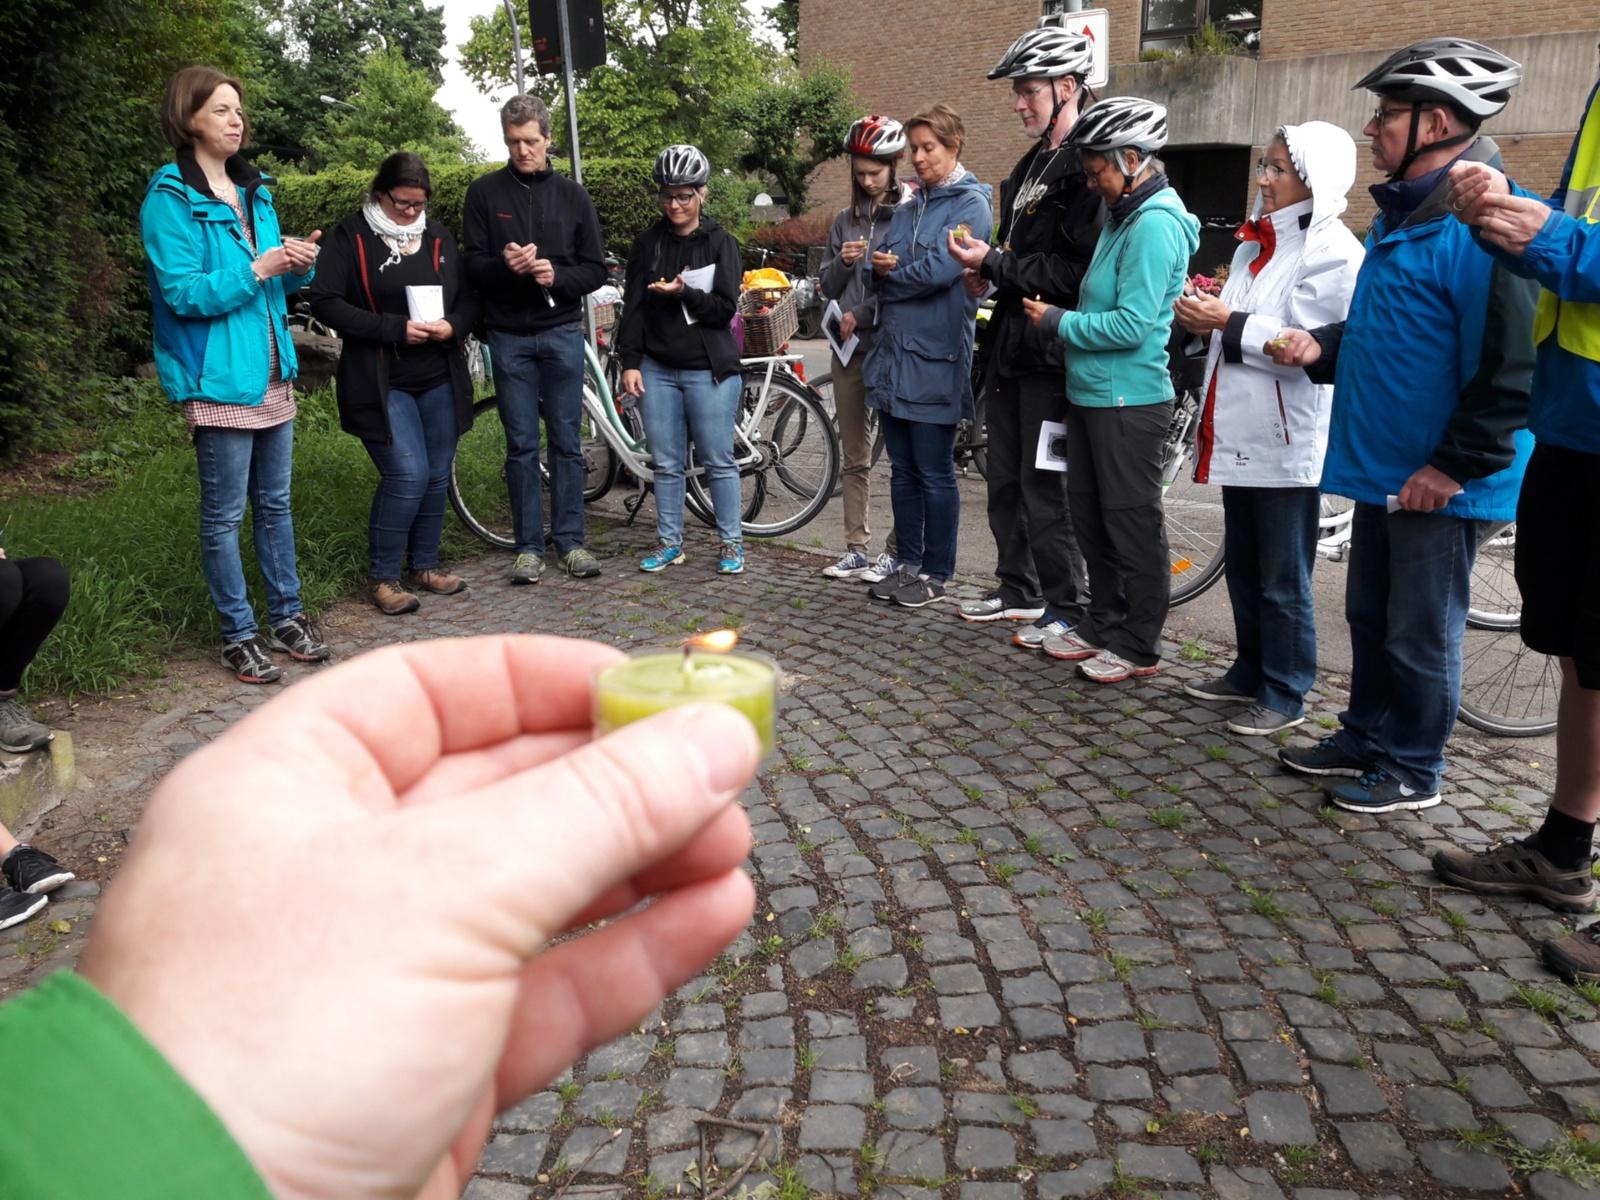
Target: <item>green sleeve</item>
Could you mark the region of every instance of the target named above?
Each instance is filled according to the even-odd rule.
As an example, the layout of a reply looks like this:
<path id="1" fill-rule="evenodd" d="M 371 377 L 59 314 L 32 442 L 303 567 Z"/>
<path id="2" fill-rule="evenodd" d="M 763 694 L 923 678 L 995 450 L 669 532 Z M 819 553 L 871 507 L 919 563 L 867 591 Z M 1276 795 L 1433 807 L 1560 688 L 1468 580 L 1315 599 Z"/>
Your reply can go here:
<path id="1" fill-rule="evenodd" d="M 0 1007 L 0 1061 L 4 1071 L 0 1092 L 0 1200 L 100 1200 L 151 1200 L 194 1196 L 214 1200 L 271 1200 L 271 1193 L 225 1127 L 205 1103 L 111 1002 L 77 975 L 62 971 Z"/>

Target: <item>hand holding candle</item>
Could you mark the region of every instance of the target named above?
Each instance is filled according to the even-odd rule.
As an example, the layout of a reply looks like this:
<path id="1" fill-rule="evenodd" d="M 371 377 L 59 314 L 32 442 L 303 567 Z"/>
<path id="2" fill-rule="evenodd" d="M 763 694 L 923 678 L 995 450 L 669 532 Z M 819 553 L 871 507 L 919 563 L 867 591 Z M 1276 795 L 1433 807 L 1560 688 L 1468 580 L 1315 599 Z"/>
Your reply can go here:
<path id="1" fill-rule="evenodd" d="M 764 754 L 775 750 L 775 719 L 779 673 L 776 665 L 760 655 L 729 653 L 738 640 L 735 631 L 723 630 L 687 640 L 680 651 L 664 650 L 648 651 L 601 670 L 595 676 L 594 719 L 597 732 L 605 733 L 658 712 L 687 703 L 705 701 L 724 703 L 743 713 L 757 729 Z"/>

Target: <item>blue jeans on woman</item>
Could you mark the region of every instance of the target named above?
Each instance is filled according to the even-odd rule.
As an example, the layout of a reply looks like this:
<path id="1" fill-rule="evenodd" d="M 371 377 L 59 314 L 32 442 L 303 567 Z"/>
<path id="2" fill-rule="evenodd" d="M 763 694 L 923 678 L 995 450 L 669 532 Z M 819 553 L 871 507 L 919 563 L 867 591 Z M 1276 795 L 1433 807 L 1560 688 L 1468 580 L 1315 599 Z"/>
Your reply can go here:
<path id="1" fill-rule="evenodd" d="M 736 373 L 717 383 L 709 369 L 679 369 L 644 355 L 640 367 L 645 389 L 641 407 L 649 453 L 653 466 L 658 538 L 663 546 L 682 546 L 686 468 L 691 438 L 698 463 L 705 469 L 719 536 L 723 542 L 742 543 L 742 492 L 733 449 L 734 431 L 741 388 L 740 378 Z"/>
<path id="2" fill-rule="evenodd" d="M 1271 488 L 1226 486 L 1222 488 L 1224 513 L 1225 577 L 1234 617 L 1238 656 L 1224 677 L 1235 689 L 1254 696 L 1257 704 L 1291 717 L 1302 716 L 1305 694 L 1316 680 L 1316 637 L 1312 583 L 1321 494 L 1316 486 Z"/>
<path id="3" fill-rule="evenodd" d="M 200 426 L 194 433 L 200 484 L 200 533 L 203 574 L 221 620 L 223 641 L 232 645 L 254 636 L 258 629 L 244 579 L 239 540 L 247 499 L 251 509 L 255 549 L 267 592 L 269 625 L 276 625 L 302 611 L 290 502 L 293 449 L 293 420 L 259 431 Z"/>
<path id="4" fill-rule="evenodd" d="M 1461 683 L 1461 652 L 1472 569 L 1486 522 L 1437 513 L 1387 512 L 1383 505 L 1357 503 L 1354 509 L 1345 605 L 1353 649 L 1349 707 L 1339 716 L 1343 727 L 1335 736 L 1339 749 L 1385 768 L 1401 782 L 1426 794 L 1437 793 L 1445 762 L 1443 751 L 1456 719 Z"/>
<path id="5" fill-rule="evenodd" d="M 883 410 L 879 417 L 891 463 L 890 495 L 897 541 L 896 558 L 900 564 L 942 583 L 954 572 L 959 518 L 959 495 L 956 484 L 953 454 L 958 425 L 941 425 L 898 418 Z"/>
<path id="6" fill-rule="evenodd" d="M 545 554 L 543 499 L 539 463 L 541 419 L 550 444 L 551 531 L 558 555 L 584 545 L 584 462 L 580 437 L 583 377 L 585 368 L 582 326 L 575 322 L 528 335 L 490 330 L 488 337 L 500 416 L 507 443 L 506 474 L 517 553 Z"/>
<path id="7" fill-rule="evenodd" d="M 369 520 L 369 572 L 371 580 L 399 580 L 403 564 L 417 571 L 437 567 L 445 501 L 457 437 L 453 390 L 449 381 L 418 394 L 391 389 L 386 406 L 391 439 L 388 444 L 370 440 L 363 443 L 381 477 L 372 501 Z"/>

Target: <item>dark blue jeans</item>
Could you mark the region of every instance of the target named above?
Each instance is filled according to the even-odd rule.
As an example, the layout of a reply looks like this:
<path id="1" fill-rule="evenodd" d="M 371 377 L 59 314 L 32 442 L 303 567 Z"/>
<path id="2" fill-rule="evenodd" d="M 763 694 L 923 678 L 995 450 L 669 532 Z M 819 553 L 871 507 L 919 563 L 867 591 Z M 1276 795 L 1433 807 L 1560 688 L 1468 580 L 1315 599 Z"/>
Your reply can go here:
<path id="1" fill-rule="evenodd" d="M 1316 636 L 1311 585 L 1321 496 L 1317 487 L 1265 488 L 1226 486 L 1223 490 L 1225 541 L 1225 577 L 1234 617 L 1238 655 L 1225 677 L 1236 689 L 1253 695 L 1259 705 L 1293 717 L 1302 715 L 1304 694 L 1314 684 L 1316 668 Z"/>
<path id="2" fill-rule="evenodd" d="M 1461 680 L 1461 643 L 1465 625 L 1471 571 L 1485 523 L 1436 513 L 1387 512 L 1383 506 L 1358 502 L 1354 511 L 1345 607 L 1354 654 L 1349 707 L 1340 717 L 1343 727 L 1336 737 L 1341 748 L 1384 767 L 1407 785 L 1426 792 L 1437 791 L 1445 763 L 1443 751 L 1456 718 Z"/>
<path id="3" fill-rule="evenodd" d="M 541 418 L 550 443 L 551 528 L 558 555 L 584 545 L 583 485 L 585 472 L 580 437 L 584 359 L 582 325 L 574 323 L 530 335 L 491 331 L 488 336 L 500 416 L 507 441 L 506 473 L 517 553 L 545 553 L 544 517 L 539 464 Z"/>
<path id="4" fill-rule="evenodd" d="M 958 426 L 933 424 L 899 418 L 881 411 L 880 418 L 891 463 L 890 493 L 897 543 L 896 560 L 938 581 L 946 581 L 954 572 L 959 517 L 959 499 L 952 456 Z"/>
<path id="5" fill-rule="evenodd" d="M 391 389 L 386 402 L 391 442 L 364 441 L 364 445 L 380 475 L 369 516 L 369 576 L 375 580 L 397 580 L 405 563 L 415 571 L 437 567 L 445 501 L 457 434 L 452 386 L 447 382 L 419 394 Z"/>

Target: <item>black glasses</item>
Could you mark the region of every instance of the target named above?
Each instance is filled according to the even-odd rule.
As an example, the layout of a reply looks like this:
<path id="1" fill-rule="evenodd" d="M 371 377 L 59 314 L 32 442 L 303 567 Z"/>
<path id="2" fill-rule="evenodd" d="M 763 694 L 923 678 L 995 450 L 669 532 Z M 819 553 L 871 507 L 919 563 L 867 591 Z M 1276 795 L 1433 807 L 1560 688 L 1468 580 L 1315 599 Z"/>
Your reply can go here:
<path id="1" fill-rule="evenodd" d="M 687 207 L 699 197 L 697 192 L 658 192 L 658 200 L 664 206 L 670 206 Z"/>
<path id="2" fill-rule="evenodd" d="M 389 201 L 398 211 L 409 213 L 417 213 L 423 210 L 427 202 L 426 198 L 416 201 L 403 201 L 399 199 L 391 192 L 386 194 Z"/>
<path id="3" fill-rule="evenodd" d="M 1430 112 L 1436 109 L 1438 105 L 1409 105 L 1394 107 L 1387 107 L 1380 104 L 1372 114 L 1371 123 L 1381 128 L 1397 116 L 1409 113 L 1415 110 L 1419 112 Z"/>

